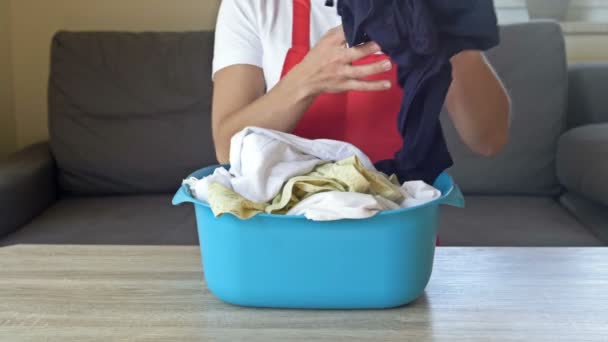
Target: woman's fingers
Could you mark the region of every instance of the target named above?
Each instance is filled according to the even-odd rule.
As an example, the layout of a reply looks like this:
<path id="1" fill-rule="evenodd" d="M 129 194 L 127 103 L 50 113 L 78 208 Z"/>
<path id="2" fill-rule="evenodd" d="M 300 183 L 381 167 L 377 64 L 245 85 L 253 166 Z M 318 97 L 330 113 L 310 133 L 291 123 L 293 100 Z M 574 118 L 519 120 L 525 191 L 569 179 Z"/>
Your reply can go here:
<path id="1" fill-rule="evenodd" d="M 373 42 L 369 42 L 364 44 L 347 49 L 347 56 L 348 62 L 353 62 L 362 58 L 373 54 L 381 51 L 381 47 L 377 43 Z"/>
<path id="2" fill-rule="evenodd" d="M 339 73 L 343 80 L 340 85 L 340 91 L 349 91 L 353 90 L 358 91 L 380 91 L 388 89 L 392 86 L 390 81 L 386 80 L 370 81 L 362 80 L 366 77 L 385 72 L 393 67 L 389 59 L 372 63 L 354 66 L 352 65 L 344 65 Z"/>
<path id="3" fill-rule="evenodd" d="M 391 82 L 386 80 L 376 81 L 365 81 L 352 79 L 344 82 L 344 91 L 381 91 L 389 89 L 391 86 Z"/>
<path id="4" fill-rule="evenodd" d="M 361 65 L 351 66 L 353 65 L 348 65 L 344 66 L 344 76 L 350 78 L 359 79 L 367 77 L 373 75 L 388 71 L 393 67 L 391 63 L 388 59 L 382 61 Z"/>

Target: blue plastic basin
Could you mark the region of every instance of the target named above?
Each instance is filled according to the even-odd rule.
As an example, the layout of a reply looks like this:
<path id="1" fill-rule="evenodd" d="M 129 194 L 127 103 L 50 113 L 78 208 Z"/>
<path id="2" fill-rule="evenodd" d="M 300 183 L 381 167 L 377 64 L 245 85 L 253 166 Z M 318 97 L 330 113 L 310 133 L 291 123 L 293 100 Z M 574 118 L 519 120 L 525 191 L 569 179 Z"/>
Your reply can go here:
<path id="1" fill-rule="evenodd" d="M 259 307 L 317 309 L 371 309 L 397 307 L 412 302 L 423 293 L 432 272 L 440 205 L 445 204 L 463 208 L 464 200 L 461 192 L 447 173 L 442 173 L 433 185 L 444 194 L 441 198 L 421 206 L 380 213 L 370 219 L 315 222 L 302 217 L 261 214 L 249 220 L 242 220 L 231 215 L 215 218 L 208 204 L 199 201 L 191 196 L 185 185 L 178 190 L 172 204 L 194 203 L 205 277 L 208 288 L 218 298 L 228 303 L 244 306 Z M 218 165 L 198 170 L 192 176 L 200 179 L 211 174 Z"/>

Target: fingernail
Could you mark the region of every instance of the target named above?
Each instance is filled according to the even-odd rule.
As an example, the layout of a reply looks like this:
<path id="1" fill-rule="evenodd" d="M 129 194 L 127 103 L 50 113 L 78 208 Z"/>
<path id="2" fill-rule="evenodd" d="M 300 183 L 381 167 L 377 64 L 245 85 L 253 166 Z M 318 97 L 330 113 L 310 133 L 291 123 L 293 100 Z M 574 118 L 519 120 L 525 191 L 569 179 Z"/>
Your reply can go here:
<path id="1" fill-rule="evenodd" d="M 387 88 L 391 88 L 391 82 L 387 81 L 383 83 L 384 88 L 389 89 Z"/>
<path id="2" fill-rule="evenodd" d="M 385 61 L 382 65 L 383 69 L 386 70 L 390 70 L 392 67 L 392 63 L 389 61 Z"/>

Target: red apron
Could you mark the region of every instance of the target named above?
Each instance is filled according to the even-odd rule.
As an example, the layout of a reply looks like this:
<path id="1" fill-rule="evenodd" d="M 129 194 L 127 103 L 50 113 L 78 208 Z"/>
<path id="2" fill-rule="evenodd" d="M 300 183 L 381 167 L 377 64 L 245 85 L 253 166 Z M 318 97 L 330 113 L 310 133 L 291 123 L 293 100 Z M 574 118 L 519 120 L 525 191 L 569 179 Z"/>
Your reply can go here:
<path id="1" fill-rule="evenodd" d="M 393 85 L 389 90 L 377 92 L 362 92 L 354 91 L 335 94 L 321 94 L 304 114 L 295 129 L 294 134 L 310 139 L 318 139 L 322 138 L 346 141 L 356 146 L 369 156 L 373 162 L 393 158 L 395 152 L 401 148 L 403 141 L 397 127 L 397 116 L 399 112 L 403 93 L 397 82 L 397 66 L 393 62 L 393 68 L 389 71 L 366 78 L 368 80 L 378 80 L 389 79 Z M 287 54 L 282 73 L 282 78 L 296 65 L 302 61 L 310 49 L 310 36 L 311 4 L 310 0 L 293 0 L 293 22 L 292 45 Z M 371 55 L 352 64 L 357 65 L 371 63 L 389 58 L 384 55 Z"/>

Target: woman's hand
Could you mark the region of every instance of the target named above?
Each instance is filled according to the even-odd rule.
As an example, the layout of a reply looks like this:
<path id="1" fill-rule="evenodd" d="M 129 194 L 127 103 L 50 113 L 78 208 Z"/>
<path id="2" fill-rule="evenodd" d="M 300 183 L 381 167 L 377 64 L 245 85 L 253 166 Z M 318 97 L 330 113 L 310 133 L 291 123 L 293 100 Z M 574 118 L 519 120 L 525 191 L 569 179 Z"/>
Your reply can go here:
<path id="1" fill-rule="evenodd" d="M 292 70 L 286 78 L 286 82 L 298 83 L 307 96 L 316 96 L 322 93 L 336 93 L 354 90 L 361 91 L 378 91 L 385 90 L 391 87 L 390 80 L 368 81 L 362 80 L 363 78 L 390 70 L 392 66 L 389 60 L 381 61 L 365 65 L 353 66 L 352 63 L 362 58 L 380 51 L 378 44 L 371 42 L 351 48 L 347 48 L 344 32 L 341 25 L 327 32 L 312 50 L 308 54 L 303 61 Z"/>

